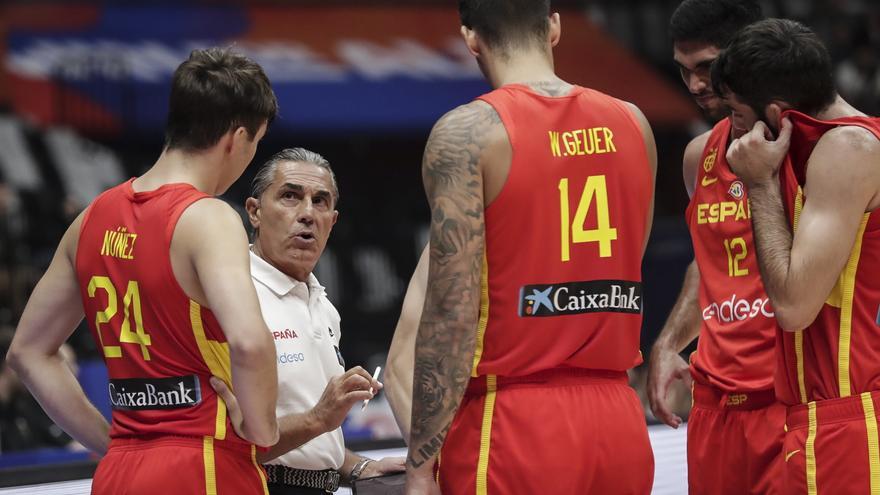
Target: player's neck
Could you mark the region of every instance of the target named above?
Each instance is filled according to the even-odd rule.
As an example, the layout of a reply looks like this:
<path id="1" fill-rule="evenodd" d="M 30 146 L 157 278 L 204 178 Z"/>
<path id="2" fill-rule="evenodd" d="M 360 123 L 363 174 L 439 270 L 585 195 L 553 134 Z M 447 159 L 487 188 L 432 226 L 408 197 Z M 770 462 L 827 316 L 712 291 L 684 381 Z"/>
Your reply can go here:
<path id="1" fill-rule="evenodd" d="M 851 105 L 838 95 L 832 104 L 817 114 L 816 118 L 820 120 L 831 120 L 848 117 L 857 117 L 866 116 L 866 114 L 860 111 Z"/>
<path id="2" fill-rule="evenodd" d="M 489 81 L 493 88 L 516 83 L 525 84 L 544 81 L 560 81 L 555 72 L 552 58 L 537 50 L 513 54 L 506 60 L 496 60 L 491 65 L 489 77 Z"/>
<path id="3" fill-rule="evenodd" d="M 178 150 L 165 149 L 152 167 L 135 181 L 134 188 L 137 192 L 153 190 L 167 184 L 178 183 L 186 183 L 207 194 L 215 195 L 219 193 L 220 177 L 218 173 L 221 168 L 219 159 L 212 150 L 202 153 L 188 153 Z"/>

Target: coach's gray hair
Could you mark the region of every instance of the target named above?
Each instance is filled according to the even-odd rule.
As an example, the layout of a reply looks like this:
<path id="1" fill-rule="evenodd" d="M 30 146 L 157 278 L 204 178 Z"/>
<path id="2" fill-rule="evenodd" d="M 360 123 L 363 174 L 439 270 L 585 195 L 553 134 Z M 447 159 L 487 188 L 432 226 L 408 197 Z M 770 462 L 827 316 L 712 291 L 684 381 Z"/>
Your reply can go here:
<path id="1" fill-rule="evenodd" d="M 339 199 L 339 193 L 335 175 L 329 163 L 324 157 L 317 153 L 303 148 L 298 147 L 284 149 L 270 157 L 260 168 L 253 180 L 252 187 L 251 196 L 255 198 L 260 199 L 262 195 L 273 181 L 279 164 L 283 162 L 299 162 L 312 164 L 325 169 L 330 173 L 334 208 L 338 205 Z"/>

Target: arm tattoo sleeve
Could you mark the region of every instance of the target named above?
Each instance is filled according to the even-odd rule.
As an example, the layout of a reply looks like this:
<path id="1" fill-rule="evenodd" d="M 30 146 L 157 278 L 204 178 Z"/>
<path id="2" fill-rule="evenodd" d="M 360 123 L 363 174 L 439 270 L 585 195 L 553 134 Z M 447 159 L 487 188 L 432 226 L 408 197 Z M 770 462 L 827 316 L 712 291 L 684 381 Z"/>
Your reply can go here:
<path id="1" fill-rule="evenodd" d="M 460 403 L 469 379 L 474 351 L 476 329 L 479 316 L 480 280 L 484 248 L 484 207 L 481 162 L 492 132 L 502 125 L 495 110 L 483 103 L 472 103 L 452 111 L 437 123 L 427 143 L 423 161 L 423 179 L 431 210 L 429 277 L 425 303 L 416 341 L 409 464 L 417 467 L 434 458 L 439 451 Z"/>

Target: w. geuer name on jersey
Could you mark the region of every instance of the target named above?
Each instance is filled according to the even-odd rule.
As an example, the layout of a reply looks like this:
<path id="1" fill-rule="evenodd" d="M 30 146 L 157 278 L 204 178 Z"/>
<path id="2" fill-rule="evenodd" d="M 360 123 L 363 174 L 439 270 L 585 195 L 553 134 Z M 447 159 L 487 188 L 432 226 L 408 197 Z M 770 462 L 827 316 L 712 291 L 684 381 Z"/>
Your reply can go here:
<path id="1" fill-rule="evenodd" d="M 111 405 L 114 409 L 131 410 L 172 409 L 192 407 L 201 402 L 201 391 L 198 376 L 194 375 L 164 378 L 128 379 L 114 379 L 109 382 L 109 393 Z"/>
<path id="2" fill-rule="evenodd" d="M 640 314 L 642 310 L 642 294 L 641 283 L 637 282 L 616 280 L 599 280 L 593 281 L 566 282 L 555 284 L 539 284 L 523 286 L 520 290 L 519 305 L 519 317 L 558 316 L 587 313 L 610 312 Z"/>

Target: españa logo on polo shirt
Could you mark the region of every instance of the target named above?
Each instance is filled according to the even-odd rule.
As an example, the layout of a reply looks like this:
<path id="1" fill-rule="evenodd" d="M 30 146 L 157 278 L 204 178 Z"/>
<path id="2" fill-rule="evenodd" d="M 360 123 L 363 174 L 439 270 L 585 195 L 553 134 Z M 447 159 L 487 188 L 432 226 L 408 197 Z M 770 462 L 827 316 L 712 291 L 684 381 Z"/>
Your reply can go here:
<path id="1" fill-rule="evenodd" d="M 147 378 L 113 379 L 109 381 L 108 389 L 112 408 L 120 410 L 138 410 L 173 409 L 193 407 L 201 402 L 201 393 L 199 379 L 195 374 L 186 376 L 163 378 Z"/>
<path id="2" fill-rule="evenodd" d="M 550 285 L 540 284 L 523 286 L 520 290 L 518 315 L 522 317 L 557 316 L 587 313 L 610 312 L 640 314 L 642 310 L 641 283 L 629 281 L 611 280 L 568 282 Z"/>

